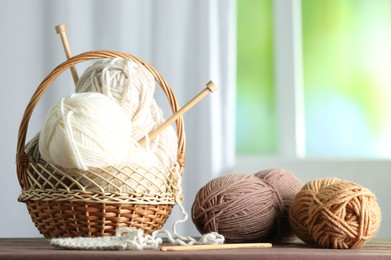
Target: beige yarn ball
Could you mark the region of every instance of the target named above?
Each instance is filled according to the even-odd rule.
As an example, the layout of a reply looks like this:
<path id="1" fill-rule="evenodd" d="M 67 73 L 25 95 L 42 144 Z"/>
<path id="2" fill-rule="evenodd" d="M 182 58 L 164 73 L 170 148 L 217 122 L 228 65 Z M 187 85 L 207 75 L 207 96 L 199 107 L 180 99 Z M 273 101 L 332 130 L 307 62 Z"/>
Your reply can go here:
<path id="1" fill-rule="evenodd" d="M 41 131 L 39 141 L 39 150 L 44 160 L 52 164 L 67 168 L 74 168 L 86 170 L 92 167 L 104 167 L 108 165 L 114 165 L 123 163 L 134 153 L 130 136 L 131 132 L 131 125 L 127 117 L 122 108 L 102 94 L 96 93 L 79 93 L 63 98 L 52 107 L 47 116 Z"/>
<path id="2" fill-rule="evenodd" d="M 309 244 L 315 243 L 312 236 L 309 232 L 308 223 L 309 216 L 308 211 L 313 198 L 320 190 L 334 183 L 342 182 L 342 180 L 335 178 L 328 178 L 326 179 L 319 179 L 310 181 L 306 183 L 296 195 L 294 200 L 290 208 L 289 215 L 289 219 L 290 225 L 296 236 L 305 242 Z"/>
<path id="3" fill-rule="evenodd" d="M 326 248 L 343 249 L 357 248 L 361 246 L 375 235 L 380 226 L 381 220 L 380 208 L 373 193 L 367 189 L 359 185 L 352 182 L 337 182 L 322 189 L 319 193 L 315 195 L 309 206 L 308 213 L 308 223 L 309 231 L 316 243 L 322 247 Z"/>
<path id="4" fill-rule="evenodd" d="M 129 118 L 151 116 L 151 114 L 148 115 L 147 111 L 140 110 L 140 106 L 144 106 L 150 108 L 155 88 L 155 81 L 153 75 L 142 65 L 132 60 L 128 60 L 120 58 L 107 58 L 96 61 L 94 64 L 87 68 L 78 81 L 76 87 L 76 92 L 80 93 L 87 92 L 98 92 L 103 94 L 120 105 L 126 112 Z"/>

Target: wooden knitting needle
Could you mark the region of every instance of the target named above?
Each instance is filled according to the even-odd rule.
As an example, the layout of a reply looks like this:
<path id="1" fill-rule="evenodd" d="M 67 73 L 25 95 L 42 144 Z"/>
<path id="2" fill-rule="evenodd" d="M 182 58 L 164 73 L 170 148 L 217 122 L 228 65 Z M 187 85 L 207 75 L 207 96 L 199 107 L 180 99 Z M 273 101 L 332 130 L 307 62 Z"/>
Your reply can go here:
<path id="1" fill-rule="evenodd" d="M 267 248 L 271 248 L 273 244 L 269 243 L 243 243 L 241 244 L 228 244 L 206 245 L 202 245 L 180 246 L 163 246 L 159 249 L 162 251 L 184 251 L 203 250 L 211 250 L 232 249 L 252 249 Z"/>
<path id="2" fill-rule="evenodd" d="M 72 56 L 68 40 L 66 35 L 67 27 L 65 24 L 60 24 L 55 27 L 56 32 L 60 35 L 63 46 L 67 59 L 70 59 Z M 75 67 L 73 65 L 70 69 L 75 86 L 76 85 L 78 81 L 78 75 Z"/>
<path id="3" fill-rule="evenodd" d="M 181 116 L 197 103 L 208 94 L 211 92 L 213 93 L 217 88 L 215 84 L 211 81 L 210 81 L 206 84 L 206 88 L 181 108 L 162 124 L 148 135 L 149 140 L 153 140 L 159 133 L 167 127 L 179 117 Z M 145 147 L 146 139 L 145 137 L 139 141 L 140 144 Z"/>

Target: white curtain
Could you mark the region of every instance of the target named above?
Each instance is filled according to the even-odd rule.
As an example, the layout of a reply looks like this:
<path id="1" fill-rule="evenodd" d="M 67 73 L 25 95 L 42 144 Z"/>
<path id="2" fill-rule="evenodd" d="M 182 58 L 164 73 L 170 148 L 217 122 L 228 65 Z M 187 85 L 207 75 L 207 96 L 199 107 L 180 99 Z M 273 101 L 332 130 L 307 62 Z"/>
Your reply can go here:
<path id="1" fill-rule="evenodd" d="M 87 1 L 71 0 L 46 0 L 34 1 L 12 0 L 0 0 L 0 31 L 2 38 L 0 51 L 3 61 L 0 65 L 3 92 L 0 114 L 2 122 L 6 122 L 2 130 L 0 150 L 5 187 L 0 192 L 2 208 L 7 209 L 7 214 L 0 214 L 0 223 L 9 223 L 0 228 L 0 237 L 17 237 L 38 236 L 24 205 L 15 201 L 20 191 L 17 181 L 14 163 L 17 130 L 25 107 L 33 92 L 43 78 L 57 65 L 65 59 L 60 41 L 54 30 L 55 25 L 65 22 L 68 26 L 68 35 L 73 55 L 90 50 L 105 49 L 121 51 L 133 54 L 153 65 L 171 85 L 181 105 L 185 103 L 203 89 L 209 80 L 213 80 L 219 88 L 217 92 L 204 99 L 184 116 L 187 141 L 187 160 L 183 186 L 185 198 L 185 207 L 189 214 L 197 190 L 211 179 L 228 172 L 234 161 L 235 73 L 235 0 L 121 0 L 91 0 Z M 60 77 L 47 92 L 34 113 L 29 130 L 30 137 L 38 131 L 49 105 L 60 96 L 70 93 L 73 84 L 69 73 Z M 185 235 L 198 235 L 190 219 L 178 231 Z M 181 217 L 177 209 L 170 217 L 166 228 L 170 229 L 170 224 Z M 167 102 L 163 96 L 157 96 L 158 104 Z M 84 64 L 77 68 L 82 72 Z"/>

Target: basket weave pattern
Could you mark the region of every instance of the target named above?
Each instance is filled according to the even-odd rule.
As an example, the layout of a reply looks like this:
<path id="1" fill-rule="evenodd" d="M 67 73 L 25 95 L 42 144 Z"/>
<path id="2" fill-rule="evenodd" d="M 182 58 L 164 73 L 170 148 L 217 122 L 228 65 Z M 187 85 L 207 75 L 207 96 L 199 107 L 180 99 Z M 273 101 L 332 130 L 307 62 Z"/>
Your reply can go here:
<path id="1" fill-rule="evenodd" d="M 178 164 L 174 166 L 168 166 L 161 169 L 144 167 L 136 164 L 95 168 L 84 171 L 76 169 L 65 169 L 46 162 L 40 157 L 29 156 L 25 150 L 26 137 L 29 120 L 36 105 L 45 91 L 58 76 L 73 65 L 84 61 L 102 58 L 112 58 L 119 57 L 133 60 L 142 64 L 150 71 L 165 94 L 171 107 L 173 113 L 179 110 L 175 95 L 169 85 L 157 71 L 150 65 L 132 55 L 113 51 L 92 51 L 75 56 L 58 66 L 44 79 L 35 92 L 25 110 L 19 129 L 16 161 L 18 178 L 22 191 L 18 200 L 25 203 L 35 225 L 46 238 L 63 237 L 74 237 L 78 236 L 91 237 L 113 235 L 118 227 L 129 226 L 143 229 L 147 234 L 162 228 L 176 203 L 176 196 L 178 192 L 177 174 L 182 175 L 185 161 L 185 138 L 182 116 L 176 122 L 176 131 L 178 139 Z"/>

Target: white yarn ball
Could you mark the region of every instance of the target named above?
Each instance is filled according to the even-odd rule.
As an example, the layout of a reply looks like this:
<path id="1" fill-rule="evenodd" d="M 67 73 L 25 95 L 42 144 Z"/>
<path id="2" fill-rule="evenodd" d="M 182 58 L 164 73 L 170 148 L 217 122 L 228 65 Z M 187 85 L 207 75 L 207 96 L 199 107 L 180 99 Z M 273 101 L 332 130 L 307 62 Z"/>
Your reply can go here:
<path id="1" fill-rule="evenodd" d="M 102 94 L 96 93 L 82 93 L 80 94 L 74 94 L 68 97 L 63 98 L 50 109 L 40 134 L 39 143 L 39 150 L 44 160 L 52 164 L 68 168 L 77 168 L 82 170 L 86 170 L 91 167 L 104 167 L 108 165 L 116 165 L 128 160 L 131 153 L 131 125 L 127 117 L 122 108 Z"/>
<path id="2" fill-rule="evenodd" d="M 98 92 L 102 93 L 112 100 L 116 101 L 126 112 L 131 121 L 132 129 L 132 139 L 139 141 L 165 121 L 162 111 L 158 106 L 154 98 L 155 82 L 154 76 L 141 64 L 135 61 L 118 58 L 108 58 L 99 60 L 87 69 L 80 78 L 76 87 L 76 92 Z M 170 167 L 177 163 L 177 136 L 173 127 L 169 126 L 164 130 L 153 140 L 149 144 L 149 149 L 153 151 L 162 166 Z"/>

